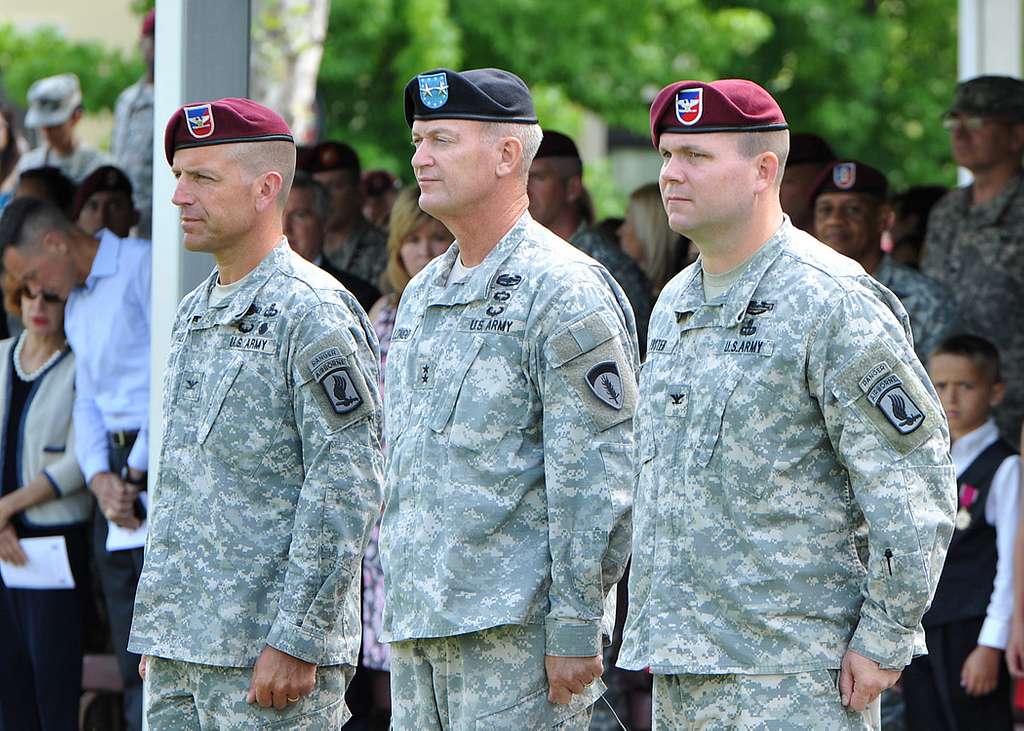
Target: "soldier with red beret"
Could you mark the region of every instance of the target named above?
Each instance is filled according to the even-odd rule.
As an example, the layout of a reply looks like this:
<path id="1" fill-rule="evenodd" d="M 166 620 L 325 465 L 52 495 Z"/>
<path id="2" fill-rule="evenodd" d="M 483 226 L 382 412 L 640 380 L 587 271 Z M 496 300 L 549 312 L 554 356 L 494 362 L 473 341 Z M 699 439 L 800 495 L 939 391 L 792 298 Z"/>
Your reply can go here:
<path id="1" fill-rule="evenodd" d="M 666 284 L 653 311 L 635 423 L 638 440 L 630 603 L 619 665 L 654 672 L 654 720 L 656 728 L 782 728 L 878 729 L 878 695 L 893 684 L 912 657 L 925 651 L 921 619 L 933 593 L 952 530 L 955 484 L 948 454 L 948 429 L 933 389 L 913 350 L 906 314 L 898 300 L 855 264 L 794 227 L 781 208 L 779 191 L 790 139 L 782 110 L 766 90 L 748 80 L 728 79 L 709 83 L 682 80 L 664 88 L 651 107 L 651 140 L 664 158 L 659 182 L 671 229 L 692 239 L 701 258 Z"/>
<path id="2" fill-rule="evenodd" d="M 72 217 L 85 232 L 94 235 L 106 228 L 119 237 L 123 238 L 128 237 L 133 226 L 139 223 L 140 215 L 133 202 L 133 190 L 131 182 L 122 170 L 113 166 L 102 166 L 85 178 L 76 190 L 72 208 Z"/>
<path id="3" fill-rule="evenodd" d="M 377 390 L 377 344 L 370 322 L 352 295 L 330 276 L 292 250 L 282 231 L 282 214 L 295 170 L 296 150 L 288 125 L 274 111 L 248 100 L 231 98 L 182 107 L 172 115 L 165 132 L 165 155 L 178 181 L 172 200 L 179 208 L 186 249 L 213 254 L 217 269 L 179 304 L 165 380 L 165 425 L 158 480 L 153 486 L 148 553 L 138 588 L 129 649 L 144 656 L 139 671 L 147 677 L 146 717 L 151 731 L 211 728 L 341 728 L 350 715 L 342 698 L 354 672 L 360 641 L 359 592 L 361 557 L 381 501 L 380 400 Z"/>

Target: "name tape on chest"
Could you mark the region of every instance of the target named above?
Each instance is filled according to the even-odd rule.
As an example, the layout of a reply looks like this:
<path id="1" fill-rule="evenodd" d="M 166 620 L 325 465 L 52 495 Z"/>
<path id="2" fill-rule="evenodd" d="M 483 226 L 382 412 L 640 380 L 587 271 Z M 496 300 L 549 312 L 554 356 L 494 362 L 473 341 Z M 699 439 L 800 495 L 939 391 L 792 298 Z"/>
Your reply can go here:
<path id="1" fill-rule="evenodd" d="M 520 333 L 525 330 L 525 321 L 496 317 L 470 317 L 461 318 L 459 331 L 479 333 L 493 333 L 510 335 Z"/>
<path id="2" fill-rule="evenodd" d="M 765 357 L 770 357 L 774 349 L 774 340 L 757 339 L 745 340 L 735 339 L 725 340 L 722 351 L 724 354 L 731 354 L 754 355 Z"/>
<path id="3" fill-rule="evenodd" d="M 273 339 L 266 337 L 246 335 L 232 335 L 228 337 L 227 347 L 230 349 L 248 352 L 265 353 L 273 353 L 275 349 L 275 342 Z"/>

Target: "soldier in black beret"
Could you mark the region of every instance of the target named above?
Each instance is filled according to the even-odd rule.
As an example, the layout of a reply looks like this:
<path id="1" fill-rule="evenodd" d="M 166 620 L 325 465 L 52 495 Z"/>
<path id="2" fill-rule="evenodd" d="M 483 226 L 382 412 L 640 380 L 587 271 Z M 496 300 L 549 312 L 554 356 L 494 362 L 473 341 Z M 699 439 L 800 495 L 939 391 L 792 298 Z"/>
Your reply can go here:
<path id="1" fill-rule="evenodd" d="M 806 231 L 813 230 L 813 213 L 810 192 L 823 168 L 837 157 L 830 146 L 821 136 L 811 133 L 795 133 L 791 135 L 790 149 L 780 190 L 780 198 L 783 209 L 796 227 Z"/>
<path id="2" fill-rule="evenodd" d="M 638 362 L 634 316 L 625 294 L 605 268 L 530 217 L 527 176 L 543 139 L 528 87 L 517 75 L 498 69 L 436 70 L 412 78 L 405 91 L 405 110 L 416 150 L 411 161 L 419 185 L 421 209 L 441 221 L 457 238 L 447 252 L 428 263 L 405 288 L 395 319 L 385 378 L 390 465 L 386 475 L 386 507 L 380 531 L 381 556 L 387 575 L 382 638 L 391 644 L 392 725 L 397 729 L 444 731 L 473 728 L 581 731 L 590 727 L 593 705 L 604 691 L 602 658 L 605 602 L 622 575 L 628 553 L 632 466 L 613 454 L 631 442 Z"/>

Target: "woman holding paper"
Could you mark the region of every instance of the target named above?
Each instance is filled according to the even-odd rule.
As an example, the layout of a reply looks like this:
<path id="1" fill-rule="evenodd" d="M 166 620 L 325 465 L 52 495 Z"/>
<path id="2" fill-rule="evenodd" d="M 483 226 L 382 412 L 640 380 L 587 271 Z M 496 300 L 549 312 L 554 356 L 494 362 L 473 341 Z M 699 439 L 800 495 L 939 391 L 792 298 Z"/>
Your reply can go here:
<path id="1" fill-rule="evenodd" d="M 87 536 L 93 501 L 74 456 L 71 413 L 74 399 L 74 360 L 64 337 L 64 301 L 40 289 L 13 288 L 4 282 L 4 303 L 8 310 L 21 316 L 26 330 L 18 337 L 0 341 L 0 591 L 0 729 L 76 730 L 81 686 L 83 621 L 89 599 L 88 549 Z"/>

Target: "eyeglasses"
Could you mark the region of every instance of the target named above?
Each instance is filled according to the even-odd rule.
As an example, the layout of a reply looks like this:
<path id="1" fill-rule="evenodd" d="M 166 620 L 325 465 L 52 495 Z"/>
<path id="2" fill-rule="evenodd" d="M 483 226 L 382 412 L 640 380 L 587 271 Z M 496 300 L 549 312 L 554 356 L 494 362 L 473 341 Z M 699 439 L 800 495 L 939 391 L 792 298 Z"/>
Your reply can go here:
<path id="1" fill-rule="evenodd" d="M 994 124 L 1005 123 L 1001 120 L 971 115 L 965 115 L 951 114 L 943 117 L 942 125 L 945 130 L 952 131 L 961 128 L 965 130 L 975 132 L 981 130 L 985 125 L 990 123 Z"/>
<path id="2" fill-rule="evenodd" d="M 34 292 L 24 285 L 20 290 L 20 297 L 33 300 L 41 296 L 44 303 L 51 304 L 61 304 L 65 303 L 65 299 L 55 294 L 39 289 Z"/>

